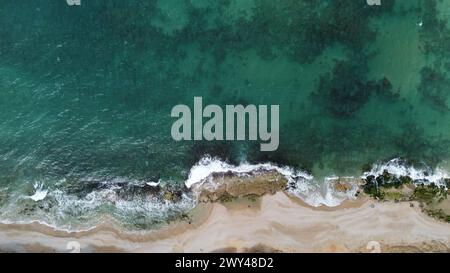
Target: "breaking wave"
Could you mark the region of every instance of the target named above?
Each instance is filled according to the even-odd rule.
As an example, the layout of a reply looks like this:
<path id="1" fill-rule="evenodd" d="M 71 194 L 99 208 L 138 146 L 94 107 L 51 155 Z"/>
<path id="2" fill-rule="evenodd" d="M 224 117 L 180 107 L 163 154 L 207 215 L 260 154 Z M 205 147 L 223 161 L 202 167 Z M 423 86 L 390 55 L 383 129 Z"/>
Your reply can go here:
<path id="1" fill-rule="evenodd" d="M 203 158 L 195 165 L 191 168 L 189 176 L 185 183 L 186 187 L 190 188 L 196 184 L 201 184 L 208 179 L 212 179 L 214 173 L 225 173 L 230 172 L 236 175 L 248 175 L 252 173 L 257 173 L 275 171 L 284 176 L 288 182 L 288 186 L 286 190 L 288 193 L 301 199 L 308 204 L 315 207 L 323 205 L 332 207 L 340 205 L 344 200 L 353 199 L 357 190 L 357 184 L 353 182 L 352 189 L 344 193 L 335 191 L 332 185 L 339 177 L 326 177 L 323 181 L 316 181 L 312 175 L 306 172 L 295 169 L 287 166 L 281 167 L 272 163 L 250 164 L 245 162 L 237 166 L 229 164 L 216 158 L 208 157 Z"/>
<path id="2" fill-rule="evenodd" d="M 197 190 L 201 190 L 203 185 L 217 185 L 218 181 L 214 180 L 214 174 L 227 173 L 234 176 L 243 176 L 250 177 L 269 172 L 277 172 L 287 179 L 286 193 L 302 200 L 309 205 L 314 207 L 323 206 L 333 207 L 341 204 L 346 200 L 355 199 L 362 183 L 370 176 L 379 176 L 386 172 L 395 177 L 409 176 L 414 183 L 434 183 L 438 185 L 444 185 L 449 176 L 443 169 L 438 168 L 434 170 L 427 167 L 418 168 L 401 159 L 394 159 L 382 164 L 374 164 L 370 171 L 366 172 L 361 176 L 352 176 L 344 177 L 330 176 L 319 180 L 307 172 L 287 166 L 282 166 L 272 163 L 251 164 L 246 162 L 238 165 L 233 165 L 217 158 L 205 156 L 190 169 L 188 177 L 182 185 L 168 181 L 161 181 L 153 182 L 132 180 L 128 181 L 124 178 L 98 182 L 91 188 L 93 182 L 76 184 L 81 190 L 77 191 L 69 190 L 62 181 L 52 188 L 41 182 L 32 184 L 34 189 L 31 195 L 18 194 L 9 196 L 8 202 L 1 207 L 0 218 L 0 223 L 24 223 L 37 222 L 63 230 L 87 230 L 101 223 L 104 215 L 110 216 L 126 227 L 133 229 L 151 229 L 160 224 L 184 215 L 198 204 Z M 346 190 L 337 190 L 336 183 L 346 182 Z"/>
<path id="3" fill-rule="evenodd" d="M 404 177 L 410 177 L 413 182 L 416 183 L 430 184 L 433 183 L 439 186 L 446 186 L 445 180 L 450 177 L 446 171 L 441 168 L 432 169 L 427 166 L 420 168 L 416 167 L 409 163 L 405 160 L 400 158 L 396 158 L 391 160 L 386 163 L 380 164 L 375 164 L 370 171 L 364 173 L 362 177 L 364 179 L 370 176 L 379 176 L 386 172 L 393 176 L 397 178 Z"/>

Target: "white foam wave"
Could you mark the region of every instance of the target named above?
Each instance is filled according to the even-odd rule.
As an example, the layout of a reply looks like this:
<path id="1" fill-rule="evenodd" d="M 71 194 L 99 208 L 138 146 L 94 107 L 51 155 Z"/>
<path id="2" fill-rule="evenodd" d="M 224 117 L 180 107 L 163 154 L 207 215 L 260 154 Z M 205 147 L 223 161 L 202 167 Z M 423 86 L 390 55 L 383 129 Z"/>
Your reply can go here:
<path id="1" fill-rule="evenodd" d="M 64 228 L 55 224 L 51 224 L 45 221 L 41 220 L 14 220 L 2 219 L 1 221 L 0 219 L 0 224 L 7 225 L 29 225 L 36 224 L 44 226 L 52 229 L 56 231 L 60 231 L 68 233 L 79 232 L 88 232 L 98 227 L 96 225 L 88 227 L 89 228 L 82 228 L 76 229 Z"/>
<path id="2" fill-rule="evenodd" d="M 440 168 L 436 168 L 435 170 L 431 170 L 426 168 L 417 168 L 413 166 L 406 164 L 404 160 L 397 158 L 391 160 L 384 164 L 377 164 L 372 167 L 371 171 L 363 173 L 362 179 L 372 175 L 376 177 L 377 176 L 381 175 L 386 171 L 390 174 L 398 178 L 402 176 L 406 176 L 410 177 L 413 181 L 422 183 L 427 184 L 433 183 L 440 186 L 445 186 L 445 179 L 450 177 L 448 173 L 444 170 Z"/>
<path id="3" fill-rule="evenodd" d="M 123 199 L 118 196 L 116 190 L 120 187 L 114 186 L 106 189 L 95 190 L 83 197 L 68 194 L 59 189 L 48 192 L 48 196 L 55 201 L 57 209 L 50 220 L 43 222 L 50 226 L 63 230 L 74 231 L 86 230 L 86 226 L 90 228 L 101 223 L 99 216 L 106 212 L 115 216 L 127 223 L 138 218 L 142 221 L 151 223 L 157 220 L 161 220 L 173 213 L 182 212 L 193 208 L 197 201 L 187 194 L 183 194 L 178 202 L 170 202 L 166 200 L 161 200 L 156 197 L 151 197 Z M 79 221 L 77 216 L 90 220 Z"/>
<path id="4" fill-rule="evenodd" d="M 29 196 L 29 198 L 36 202 L 45 199 L 48 193 L 48 190 L 44 190 L 43 188 L 44 184 L 42 183 L 38 183 L 38 182 L 34 184 L 35 193 L 31 196 Z"/>
<path id="5" fill-rule="evenodd" d="M 201 159 L 198 163 L 191 168 L 188 178 L 185 182 L 186 188 L 191 188 L 195 184 L 202 183 L 205 179 L 209 177 L 215 173 L 220 173 L 231 172 L 235 174 L 242 174 L 249 173 L 257 171 L 276 171 L 285 176 L 291 178 L 297 177 L 301 177 L 307 179 L 312 179 L 313 177 L 305 172 L 297 171 L 289 167 L 281 167 L 274 165 L 270 163 L 256 164 L 250 164 L 245 162 L 237 166 L 229 164 L 218 159 L 207 156 Z"/>
<path id="6" fill-rule="evenodd" d="M 325 178 L 323 182 L 314 180 L 313 176 L 305 172 L 289 167 L 281 167 L 271 163 L 251 164 L 245 162 L 237 166 L 224 162 L 219 159 L 206 156 L 191 168 L 188 178 L 185 182 L 186 187 L 191 188 L 193 185 L 200 186 L 206 181 L 211 178 L 213 173 L 220 173 L 231 172 L 237 175 L 247 174 L 253 172 L 276 171 L 285 177 L 288 181 L 288 187 L 287 192 L 301 199 L 308 204 L 315 207 L 323 205 L 332 207 L 340 205 L 345 200 L 354 198 L 357 189 L 356 182 L 351 191 L 344 193 L 336 192 L 332 186 L 335 181 L 333 177 Z"/>
<path id="7" fill-rule="evenodd" d="M 156 187 L 160 185 L 161 180 L 158 180 L 158 182 L 146 182 L 147 185 L 152 187 Z"/>
<path id="8" fill-rule="evenodd" d="M 49 212 L 49 218 L 38 214 L 33 216 L 54 227 L 64 228 L 70 226 L 67 230 L 73 230 L 73 226 L 66 222 L 67 218 L 82 216 L 81 219 L 96 218 L 97 213 L 108 212 L 121 217 L 146 215 L 145 217 L 164 218 L 168 213 L 184 211 L 193 208 L 197 202 L 195 196 L 184 192 L 180 201 L 176 202 L 170 202 L 160 198 L 150 197 L 142 198 L 120 198 L 117 191 L 120 186 L 105 182 L 110 187 L 95 190 L 83 197 L 68 194 L 60 189 L 46 190 L 43 183 L 34 183 L 35 191 L 33 195 L 25 197 L 37 202 L 43 200 L 55 204 Z M 214 174 L 231 172 L 236 175 L 248 175 L 273 171 L 277 172 L 284 176 L 288 181 L 287 193 L 299 198 L 311 206 L 325 206 L 332 207 L 340 205 L 345 200 L 354 199 L 358 188 L 358 178 L 329 176 L 320 181 L 309 174 L 291 167 L 281 166 L 270 163 L 252 164 L 245 162 L 239 165 L 233 165 L 215 158 L 206 156 L 191 168 L 188 178 L 185 182 L 186 188 L 201 187 L 206 181 L 211 182 Z M 445 184 L 444 179 L 450 177 L 447 172 L 441 169 L 431 170 L 427 168 L 419 168 L 408 165 L 401 159 L 394 159 L 386 163 L 374 165 L 371 171 L 364 173 L 362 178 L 366 178 L 371 175 L 377 176 L 382 175 L 385 170 L 395 177 L 408 176 L 417 182 L 426 183 Z M 343 191 L 337 191 L 334 184 L 343 179 L 351 185 L 351 189 Z M 158 186 L 161 181 L 155 182 L 132 181 L 132 183 L 141 185 L 145 183 L 150 186 Z M 13 214 L 1 214 L 2 221 L 8 218 L 13 219 L 17 216 L 16 210 L 12 210 Z M 96 223 L 82 220 L 83 224 L 90 226 Z M 75 224 L 78 230 L 80 225 Z M 8 215 L 13 217 L 3 217 Z M 215 183 L 206 183 L 210 185 Z"/>
<path id="9" fill-rule="evenodd" d="M 352 177 L 340 177 L 345 179 L 351 186 L 351 189 L 344 192 L 336 191 L 334 185 L 341 178 L 332 176 L 330 177 L 325 177 L 322 181 L 310 180 L 296 181 L 296 186 L 288 188 L 288 192 L 301 199 L 305 202 L 311 206 L 317 207 L 322 206 L 332 207 L 339 206 L 343 202 L 347 200 L 354 200 L 356 197 L 356 193 L 358 189 L 358 186 L 355 179 Z"/>

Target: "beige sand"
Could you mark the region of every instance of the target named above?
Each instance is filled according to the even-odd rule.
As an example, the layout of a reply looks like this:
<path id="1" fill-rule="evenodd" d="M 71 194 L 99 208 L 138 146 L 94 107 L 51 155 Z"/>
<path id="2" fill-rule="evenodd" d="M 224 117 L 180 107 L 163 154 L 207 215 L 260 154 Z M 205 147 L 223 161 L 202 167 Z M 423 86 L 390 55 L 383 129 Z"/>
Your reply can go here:
<path id="1" fill-rule="evenodd" d="M 54 251 L 67 252 L 67 244 L 72 241 L 79 243 L 82 252 L 113 252 L 117 251 L 134 252 L 181 252 L 250 251 L 317 252 L 369 252 L 368 244 L 376 251 L 379 245 L 382 252 L 449 251 L 450 239 L 450 224 L 439 222 L 423 214 L 416 203 L 412 208 L 410 203 L 381 203 L 365 198 L 354 201 L 349 201 L 338 207 L 323 209 L 312 208 L 287 196 L 282 191 L 272 195 L 266 195 L 258 201 L 236 201 L 227 203 L 201 204 L 196 209 L 191 223 L 186 222 L 174 224 L 156 231 L 135 233 L 121 231 L 108 221 L 91 231 L 72 233 L 57 231 L 39 224 L 25 225 L 0 225 L 0 250 L 10 251 L 50 252 Z"/>

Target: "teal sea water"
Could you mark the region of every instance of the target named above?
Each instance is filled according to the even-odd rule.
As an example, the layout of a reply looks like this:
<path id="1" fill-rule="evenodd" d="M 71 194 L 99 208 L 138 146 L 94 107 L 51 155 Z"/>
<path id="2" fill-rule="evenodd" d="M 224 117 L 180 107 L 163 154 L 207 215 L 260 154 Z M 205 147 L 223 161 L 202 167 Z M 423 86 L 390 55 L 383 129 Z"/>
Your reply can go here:
<path id="1" fill-rule="evenodd" d="M 168 202 L 159 196 L 151 197 L 148 183 L 160 181 L 164 187 L 182 187 L 192 167 L 207 155 L 232 164 L 270 162 L 310 173 L 318 184 L 327 176 L 360 176 L 366 168 L 398 157 L 430 171 L 450 168 L 450 0 L 382 0 L 382 6 L 368 6 L 365 0 L 109 0 L 81 0 L 81 6 L 70 6 L 63 0 L 44 0 L 24 1 L 0 0 L 0 220 L 6 222 L 37 220 L 63 228 L 89 227 L 99 222 L 105 214 L 132 228 L 149 228 L 183 213 L 195 203 L 195 198 L 188 193 L 180 194 L 178 202 Z M 194 96 L 202 96 L 205 104 L 251 104 L 280 105 L 280 146 L 276 152 L 259 152 L 259 142 L 174 141 L 169 133 L 174 119 L 170 117 L 171 108 L 177 104 L 192 105 Z"/>

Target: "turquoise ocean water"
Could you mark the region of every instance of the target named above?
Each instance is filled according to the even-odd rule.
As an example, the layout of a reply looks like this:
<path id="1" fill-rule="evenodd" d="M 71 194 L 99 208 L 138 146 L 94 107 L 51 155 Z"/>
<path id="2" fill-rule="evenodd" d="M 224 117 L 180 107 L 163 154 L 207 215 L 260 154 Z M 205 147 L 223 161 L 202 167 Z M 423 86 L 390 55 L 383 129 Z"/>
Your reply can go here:
<path id="1" fill-rule="evenodd" d="M 149 228 L 187 210 L 196 201 L 188 194 L 181 196 L 181 201 L 172 203 L 148 198 L 146 183 L 159 181 L 168 188 L 183 185 L 192 166 L 207 154 L 232 164 L 269 162 L 309 172 L 319 184 L 327 175 L 360 176 L 365 168 L 400 157 L 415 165 L 431 169 L 450 169 L 450 50 L 450 0 L 382 0 L 382 6 L 368 6 L 365 0 L 112 0 L 81 0 L 81 6 L 70 6 L 63 0 L 44 0 L 24 1 L 0 0 L 0 220 L 9 222 L 37 220 L 64 228 L 90 227 L 102 219 L 99 215 L 107 215 L 133 228 Z M 170 117 L 171 108 L 177 104 L 192 105 L 194 96 L 202 96 L 205 104 L 251 104 L 280 105 L 280 146 L 276 152 L 259 152 L 259 142 L 238 142 L 174 141 L 169 133 L 174 119 Z"/>

